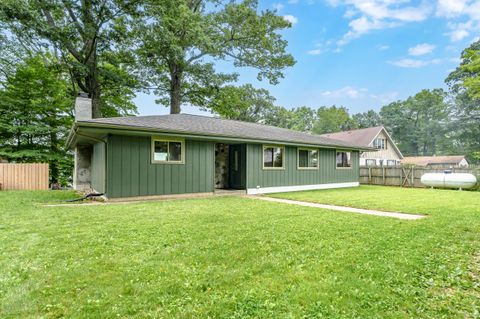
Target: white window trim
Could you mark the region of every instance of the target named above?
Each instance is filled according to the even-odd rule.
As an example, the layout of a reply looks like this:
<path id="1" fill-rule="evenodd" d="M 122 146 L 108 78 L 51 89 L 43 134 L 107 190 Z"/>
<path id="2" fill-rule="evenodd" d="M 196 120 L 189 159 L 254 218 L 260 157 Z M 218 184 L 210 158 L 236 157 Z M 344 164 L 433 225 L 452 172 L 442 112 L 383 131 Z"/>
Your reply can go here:
<path id="1" fill-rule="evenodd" d="M 166 138 L 162 137 L 152 137 L 151 142 L 151 163 L 154 164 L 185 164 L 185 140 L 183 139 Z M 155 143 L 156 141 L 163 142 L 177 142 L 181 143 L 181 160 L 179 161 L 164 161 L 156 160 L 154 159 L 155 147 Z"/>
<path id="2" fill-rule="evenodd" d="M 387 148 L 387 139 L 383 137 L 377 137 L 377 139 L 376 137 L 374 141 L 375 145 L 375 149 L 376 148 L 379 150 L 386 150 Z M 377 142 L 378 140 L 382 140 L 383 142 L 383 147 L 378 147 L 378 143 Z"/>
<path id="3" fill-rule="evenodd" d="M 302 148 L 298 147 L 297 150 L 297 170 L 318 170 L 320 165 L 319 166 L 319 161 L 320 153 L 319 149 L 313 148 Z M 299 153 L 301 150 L 308 151 L 317 151 L 317 166 L 315 167 L 301 167 L 299 166 L 300 162 Z"/>
<path id="4" fill-rule="evenodd" d="M 281 145 L 263 145 L 262 150 L 262 169 L 265 170 L 285 170 L 285 146 Z M 266 148 L 281 148 L 282 150 L 282 167 L 266 167 L 264 166 L 265 162 L 265 158 L 264 157 Z"/>
<path id="5" fill-rule="evenodd" d="M 397 165 L 397 161 L 393 159 L 393 160 L 388 159 L 386 160 L 387 162 L 386 166 L 396 166 Z M 387 163 L 389 163 L 390 162 L 394 162 L 394 164 L 392 165 Z"/>
<path id="6" fill-rule="evenodd" d="M 353 164 L 352 151 L 346 150 L 336 149 L 335 152 L 335 159 L 334 164 L 336 169 L 344 170 L 353 169 Z M 338 167 L 336 161 L 338 151 L 339 152 L 343 152 L 350 153 L 350 159 L 351 163 L 350 167 Z"/>

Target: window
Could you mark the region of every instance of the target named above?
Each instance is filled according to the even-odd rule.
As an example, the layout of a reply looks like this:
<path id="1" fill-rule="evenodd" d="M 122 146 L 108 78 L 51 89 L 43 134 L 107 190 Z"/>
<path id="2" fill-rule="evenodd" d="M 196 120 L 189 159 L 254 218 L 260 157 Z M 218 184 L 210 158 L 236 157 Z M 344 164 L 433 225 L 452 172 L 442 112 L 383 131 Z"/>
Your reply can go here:
<path id="1" fill-rule="evenodd" d="M 387 160 L 387 165 L 390 166 L 395 166 L 396 164 L 396 160 Z"/>
<path id="2" fill-rule="evenodd" d="M 376 164 L 376 160 L 374 159 L 366 159 L 366 165 L 369 166 L 375 166 Z"/>
<path id="3" fill-rule="evenodd" d="M 351 168 L 351 152 L 341 151 L 337 151 L 336 154 L 336 167 L 339 168 Z"/>
<path id="4" fill-rule="evenodd" d="M 374 147 L 378 149 L 387 149 L 387 143 L 386 139 L 382 138 L 376 138 L 374 142 Z"/>
<path id="5" fill-rule="evenodd" d="M 156 139 L 152 139 L 152 163 L 162 163 L 183 164 L 184 157 L 184 141 L 180 140 L 170 140 Z"/>
<path id="6" fill-rule="evenodd" d="M 263 168 L 266 169 L 283 169 L 284 167 L 284 147 L 276 146 L 264 146 L 263 149 Z"/>
<path id="7" fill-rule="evenodd" d="M 316 169 L 318 166 L 318 150 L 310 149 L 299 149 L 297 150 L 298 154 L 298 169 Z"/>

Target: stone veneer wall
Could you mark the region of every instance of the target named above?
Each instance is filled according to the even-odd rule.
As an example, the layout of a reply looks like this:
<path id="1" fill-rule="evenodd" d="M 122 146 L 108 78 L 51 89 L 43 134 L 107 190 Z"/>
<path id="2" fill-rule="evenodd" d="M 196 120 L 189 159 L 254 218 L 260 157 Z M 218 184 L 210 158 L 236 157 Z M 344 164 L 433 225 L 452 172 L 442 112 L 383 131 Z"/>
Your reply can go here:
<path id="1" fill-rule="evenodd" d="M 215 145 L 215 188 L 229 188 L 228 181 L 228 168 L 229 148 L 230 147 L 226 144 L 219 143 Z"/>

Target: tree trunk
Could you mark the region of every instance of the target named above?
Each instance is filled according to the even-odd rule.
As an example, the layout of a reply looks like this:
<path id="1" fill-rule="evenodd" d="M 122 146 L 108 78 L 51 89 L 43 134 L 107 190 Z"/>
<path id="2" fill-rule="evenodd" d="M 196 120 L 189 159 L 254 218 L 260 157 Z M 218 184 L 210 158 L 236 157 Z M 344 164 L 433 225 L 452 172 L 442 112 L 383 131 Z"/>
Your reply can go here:
<path id="1" fill-rule="evenodd" d="M 102 116 L 100 100 L 100 90 L 97 83 L 97 87 L 92 89 L 90 93 L 92 102 L 92 117 L 95 118 L 101 118 Z"/>
<path id="2" fill-rule="evenodd" d="M 88 73 L 86 77 L 86 85 L 89 91 L 90 97 L 92 100 L 92 118 L 102 118 L 102 113 L 100 100 L 101 98 L 101 91 L 100 84 L 98 80 L 99 75 L 97 65 L 97 45 L 96 40 L 87 40 L 87 44 L 86 47 L 91 49 L 86 52 L 91 52 L 87 55 L 87 59 L 86 63 L 88 68 Z"/>
<path id="3" fill-rule="evenodd" d="M 177 67 L 173 67 L 172 69 L 171 67 L 170 89 L 170 114 L 179 114 L 181 111 L 181 95 L 182 73 Z"/>
<path id="4" fill-rule="evenodd" d="M 56 160 L 49 160 L 51 184 L 53 185 L 58 183 L 59 171 L 58 166 Z M 50 133 L 50 148 L 52 155 L 54 154 L 58 154 L 58 146 L 57 148 L 58 141 L 57 134 L 52 130 Z"/>

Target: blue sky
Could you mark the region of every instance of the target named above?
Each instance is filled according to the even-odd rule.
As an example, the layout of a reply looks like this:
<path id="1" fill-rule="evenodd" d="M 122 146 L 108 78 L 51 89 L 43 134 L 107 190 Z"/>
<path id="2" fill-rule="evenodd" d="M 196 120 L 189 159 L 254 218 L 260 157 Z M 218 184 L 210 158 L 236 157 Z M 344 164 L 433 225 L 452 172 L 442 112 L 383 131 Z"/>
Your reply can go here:
<path id="1" fill-rule="evenodd" d="M 283 32 L 284 38 L 289 41 L 288 51 L 296 58 L 297 64 L 285 72 L 285 77 L 276 87 L 264 82 L 257 82 L 255 70 L 235 69 L 226 62 L 218 66 L 218 70 L 240 72 L 240 83 L 252 83 L 258 87 L 267 88 L 276 99 L 276 104 L 290 108 L 306 105 L 315 108 L 325 105 L 344 105 L 353 114 L 371 109 L 378 110 L 384 105 L 395 100 L 406 98 L 425 88 L 445 87 L 444 79 L 458 64 L 461 51 L 478 38 L 480 27 L 480 0 L 438 0 L 424 1 L 389 0 L 259 0 L 260 9 L 274 9 L 292 23 L 292 28 Z M 168 108 L 155 104 L 153 95 L 140 94 L 135 101 L 141 115 L 168 113 Z M 199 110 L 193 107 L 184 106 L 182 112 L 202 114 Z"/>

